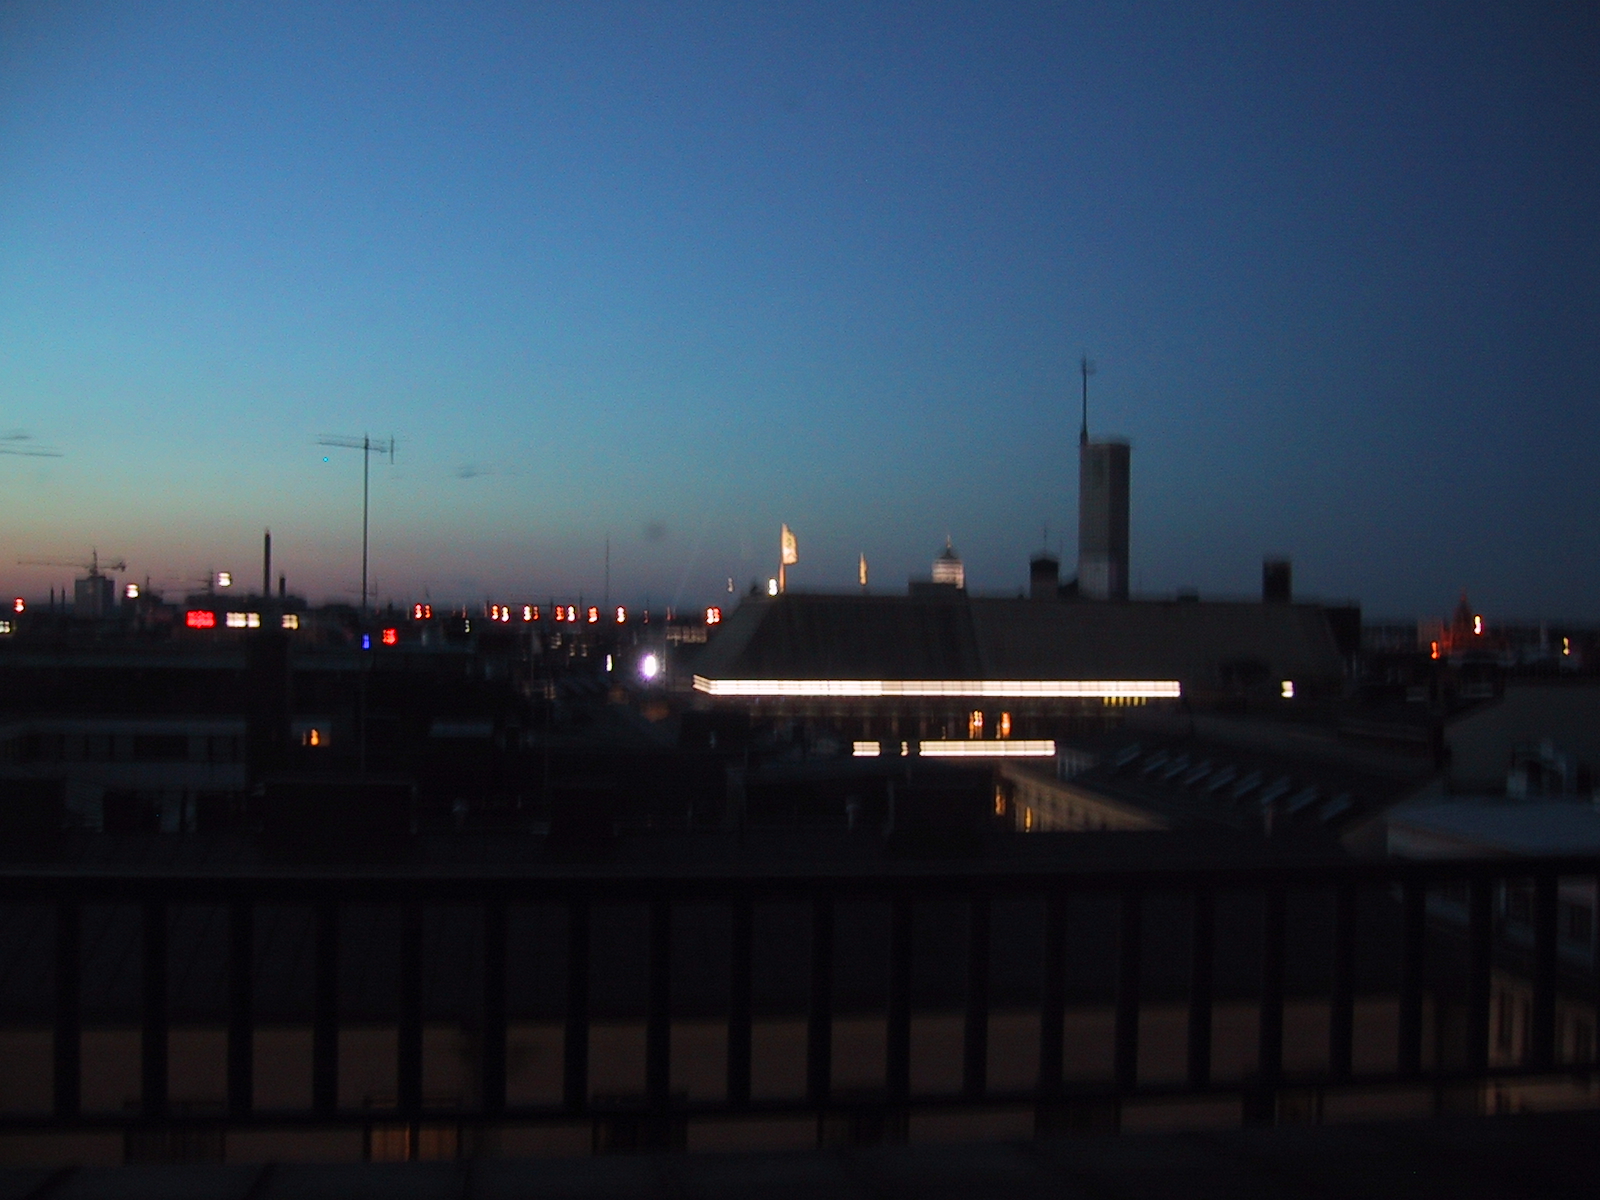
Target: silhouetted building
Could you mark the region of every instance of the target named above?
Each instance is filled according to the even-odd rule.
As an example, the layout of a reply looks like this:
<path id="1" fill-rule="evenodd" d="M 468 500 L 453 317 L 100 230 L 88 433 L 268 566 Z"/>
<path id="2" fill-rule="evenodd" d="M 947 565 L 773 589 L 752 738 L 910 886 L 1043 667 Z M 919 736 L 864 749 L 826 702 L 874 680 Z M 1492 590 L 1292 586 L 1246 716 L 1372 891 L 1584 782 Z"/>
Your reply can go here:
<path id="1" fill-rule="evenodd" d="M 1124 441 L 1084 442 L 1080 446 L 1079 544 L 1078 579 L 1079 593 L 1086 598 L 1101 600 L 1126 600 L 1128 595 L 1130 446 Z"/>

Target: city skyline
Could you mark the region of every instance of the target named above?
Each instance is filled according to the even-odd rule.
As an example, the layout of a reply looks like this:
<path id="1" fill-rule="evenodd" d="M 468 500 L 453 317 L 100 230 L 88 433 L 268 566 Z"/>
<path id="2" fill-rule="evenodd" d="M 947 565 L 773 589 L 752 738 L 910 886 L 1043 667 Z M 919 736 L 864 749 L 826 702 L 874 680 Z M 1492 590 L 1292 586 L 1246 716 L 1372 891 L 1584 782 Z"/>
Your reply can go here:
<path id="1" fill-rule="evenodd" d="M 793 13 L 734 5 L 679 10 L 281 5 L 257 14 L 186 5 L 14 5 L 0 13 L 0 432 L 26 432 L 61 458 L 0 457 L 0 581 L 24 595 L 71 583 L 69 571 L 16 566 L 19 558 L 117 557 L 175 593 L 217 569 L 254 583 L 266 526 L 292 591 L 352 601 L 360 590 L 359 457 L 318 447 L 323 435 L 396 437 L 397 456 L 372 468 L 372 593 L 377 600 L 602 594 L 622 602 L 695 607 L 776 574 L 781 524 L 800 537 L 791 587 L 853 589 L 865 553 L 875 592 L 902 589 L 952 538 L 974 591 L 1017 592 L 1040 545 L 1075 561 L 1079 355 L 1091 356 L 1090 433 L 1132 440 L 1131 591 L 1254 595 L 1264 555 L 1293 559 L 1296 593 L 1359 599 L 1373 617 L 1447 613 L 1463 588 L 1491 616 L 1594 619 L 1600 571 L 1590 452 L 1600 428 L 1597 31 L 1592 15 L 1406 6 L 1223 10 L 830 6 Z"/>

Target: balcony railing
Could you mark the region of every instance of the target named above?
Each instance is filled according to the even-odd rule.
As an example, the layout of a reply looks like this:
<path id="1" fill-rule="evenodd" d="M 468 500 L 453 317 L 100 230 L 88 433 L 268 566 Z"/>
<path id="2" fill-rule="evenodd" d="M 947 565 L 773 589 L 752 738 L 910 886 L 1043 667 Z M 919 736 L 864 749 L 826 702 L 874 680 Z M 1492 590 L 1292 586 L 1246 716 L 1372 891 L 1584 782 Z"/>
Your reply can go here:
<path id="1" fill-rule="evenodd" d="M 672 1144 L 667 1129 L 697 1118 L 752 1116 L 858 1117 L 866 1113 L 892 1131 L 911 1110 L 1032 1108 L 1047 1127 L 1075 1105 L 1117 1105 L 1163 1097 L 1233 1097 L 1249 1120 L 1270 1121 L 1285 1090 L 1334 1090 L 1390 1085 L 1457 1087 L 1542 1074 L 1592 1074 L 1597 1064 L 1559 1061 L 1556 1023 L 1558 979 L 1558 888 L 1562 879 L 1592 881 L 1600 874 L 1600 858 L 1097 870 L 1005 866 L 933 867 L 911 864 L 788 874 L 640 874 L 617 870 L 535 875 L 158 875 L 21 872 L 0 873 L 0 904 L 54 907 L 53 1102 L 48 1111 L 0 1113 L 0 1131 L 151 1130 L 177 1125 L 226 1128 L 448 1123 L 463 1126 L 617 1119 L 619 1107 L 591 1095 L 591 912 L 597 904 L 635 903 L 647 909 L 642 1091 L 623 1107 L 647 1144 Z M 182 1110 L 169 1099 L 169 916 L 179 906 L 215 906 L 226 911 L 226 1103 L 210 1114 Z M 117 1111 L 92 1111 L 83 1104 L 83 915 L 90 905 L 135 905 L 141 915 L 138 1103 Z M 309 906 L 314 913 L 310 1104 L 293 1110 L 256 1106 L 256 914 L 264 906 Z M 393 1108 L 340 1105 L 340 975 L 342 918 L 351 905 L 388 905 L 400 909 Z M 528 904 L 566 909 L 564 1030 L 559 1100 L 528 1104 L 507 1099 L 508 959 L 508 911 Z M 461 1103 L 433 1104 L 424 1094 L 424 909 L 465 905 L 481 923 L 481 978 L 475 1018 L 476 1095 Z M 727 963 L 725 1087 L 720 1097 L 690 1099 L 674 1091 L 672 986 L 675 912 L 685 905 L 725 907 L 731 921 Z M 803 1092 L 786 1098 L 752 1094 L 752 968 L 756 906 L 799 902 L 809 911 L 809 938 L 792 951 L 808 961 Z M 959 1088 L 939 1093 L 913 1090 L 913 907 L 928 900 L 957 901 L 969 910 Z M 868 1093 L 834 1086 L 835 917 L 839 904 L 864 899 L 888 906 L 883 1088 Z M 990 1076 L 992 905 L 1020 897 L 1042 904 L 1036 1078 L 1030 1088 L 992 1086 Z M 1064 1070 L 1068 910 L 1089 897 L 1111 898 L 1117 916 L 1111 1071 L 1099 1081 L 1070 1080 Z M 1180 1078 L 1158 1084 L 1141 1077 L 1141 988 L 1147 900 L 1173 894 L 1190 897 L 1186 1054 Z M 1218 1078 L 1212 1067 L 1219 896 L 1243 892 L 1261 897 L 1255 1068 L 1244 1077 Z M 1294 938 L 1286 899 L 1297 892 L 1321 892 L 1333 898 L 1325 1066 L 1310 1072 L 1285 1070 L 1285 953 Z M 1352 1053 L 1358 955 L 1357 895 L 1365 888 L 1391 897 L 1400 923 L 1396 1052 L 1392 1068 L 1356 1071 Z M 1532 999 L 1527 1053 L 1515 1064 L 1490 1061 L 1491 980 L 1502 945 L 1493 901 L 1506 884 L 1531 887 L 1531 948 L 1518 951 Z M 1453 937 L 1465 960 L 1463 1053 L 1451 1061 L 1424 1055 L 1425 959 L 1442 937 Z M 1464 920 L 1442 931 L 1427 898 L 1446 892 L 1465 899 Z M 1592 964 L 1581 990 L 1594 1003 Z"/>

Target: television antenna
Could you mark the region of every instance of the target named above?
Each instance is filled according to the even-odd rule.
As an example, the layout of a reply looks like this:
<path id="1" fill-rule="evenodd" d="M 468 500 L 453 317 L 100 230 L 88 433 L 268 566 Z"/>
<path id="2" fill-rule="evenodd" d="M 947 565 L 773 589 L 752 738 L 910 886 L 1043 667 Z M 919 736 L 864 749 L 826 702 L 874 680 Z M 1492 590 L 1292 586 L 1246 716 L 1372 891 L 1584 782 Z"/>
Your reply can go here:
<path id="1" fill-rule="evenodd" d="M 367 612 L 368 576 L 370 464 L 373 453 L 387 455 L 392 466 L 394 460 L 396 443 L 392 436 L 385 440 L 377 440 L 365 435 L 359 438 L 334 435 L 326 435 L 317 439 L 318 445 L 362 451 L 363 457 L 362 556 L 362 574 L 360 611 L 364 618 Z"/>
<path id="2" fill-rule="evenodd" d="M 121 572 L 127 569 L 126 562 L 121 559 L 101 565 L 98 558 L 98 550 L 92 550 L 90 561 L 74 560 L 36 560 L 18 559 L 19 565 L 62 566 L 75 567 L 86 571 L 90 579 L 114 572 Z"/>

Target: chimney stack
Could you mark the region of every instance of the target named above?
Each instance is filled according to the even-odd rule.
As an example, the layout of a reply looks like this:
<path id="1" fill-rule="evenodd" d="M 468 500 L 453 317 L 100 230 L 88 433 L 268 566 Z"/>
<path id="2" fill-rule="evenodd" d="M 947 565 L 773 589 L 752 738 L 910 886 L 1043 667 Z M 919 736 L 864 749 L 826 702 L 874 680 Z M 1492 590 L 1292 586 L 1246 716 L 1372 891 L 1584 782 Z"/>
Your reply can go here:
<path id="1" fill-rule="evenodd" d="M 271 592 L 271 564 L 272 550 L 270 529 L 266 529 L 264 536 L 264 553 L 263 580 L 261 594 L 263 600 L 270 598 Z"/>

